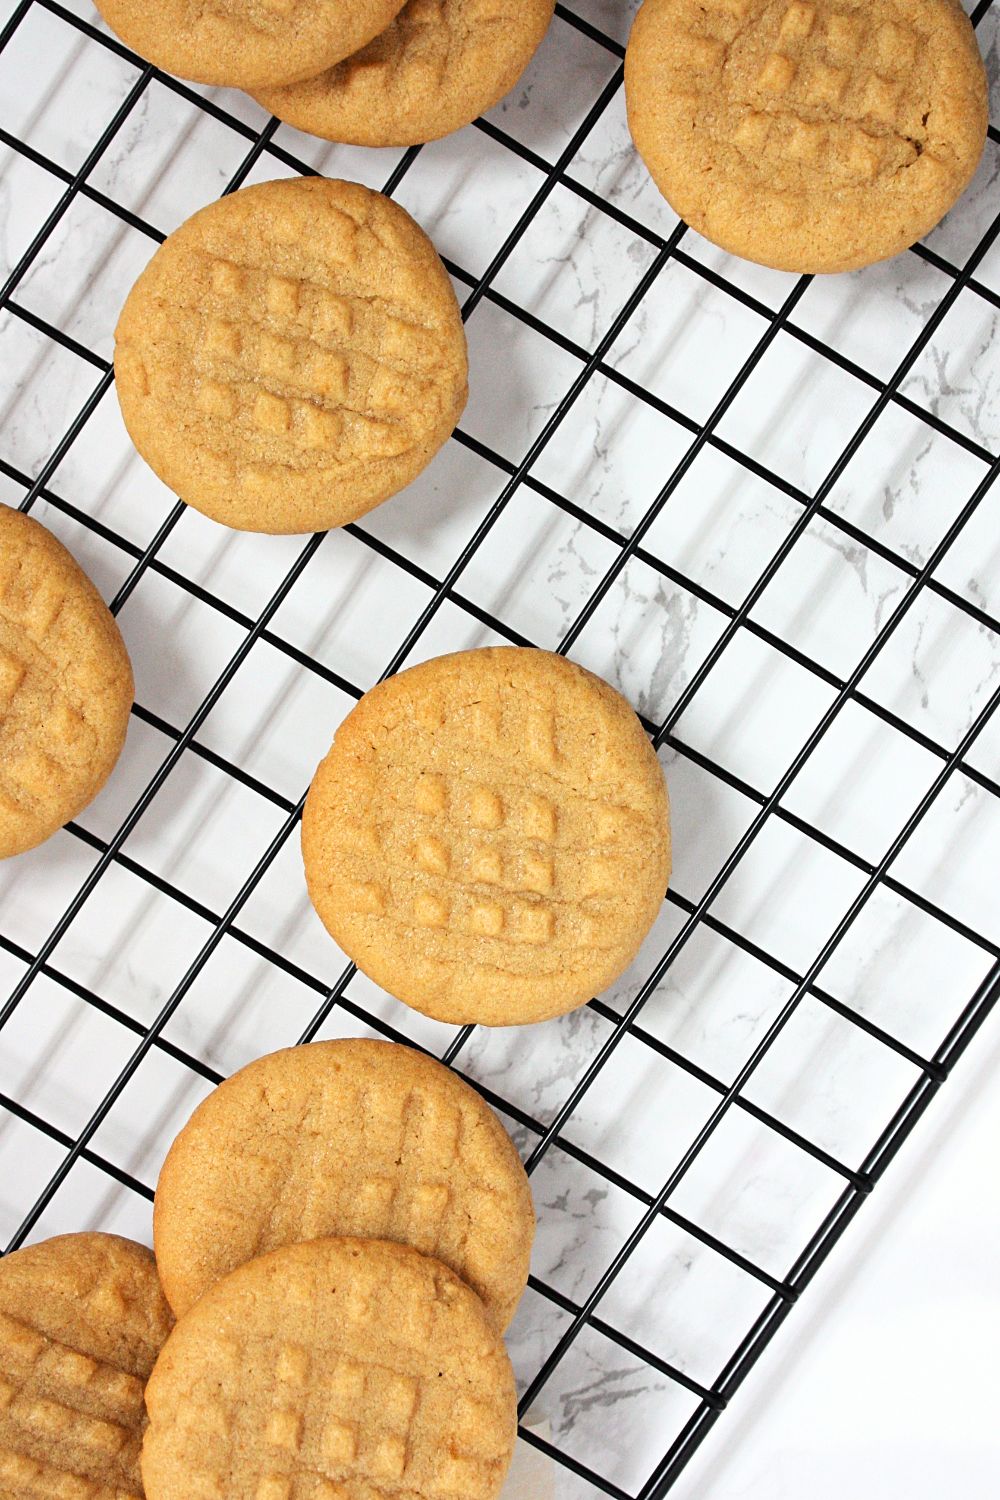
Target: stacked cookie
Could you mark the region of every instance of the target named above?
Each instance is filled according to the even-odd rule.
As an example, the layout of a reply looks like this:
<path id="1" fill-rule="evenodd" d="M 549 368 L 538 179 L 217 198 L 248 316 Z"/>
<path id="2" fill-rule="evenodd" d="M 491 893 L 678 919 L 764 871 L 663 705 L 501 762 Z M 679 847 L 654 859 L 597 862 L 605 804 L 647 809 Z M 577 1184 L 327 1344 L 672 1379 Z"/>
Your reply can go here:
<path id="1" fill-rule="evenodd" d="M 300 129 L 336 141 L 372 146 L 410 145 L 433 140 L 463 127 L 497 103 L 517 82 L 543 38 L 555 8 L 550 0 L 385 0 L 355 0 L 346 4 L 325 0 L 215 0 L 195 8 L 186 0 L 171 0 L 152 8 L 142 0 L 97 0 L 103 16 L 127 44 L 165 70 L 204 83 L 240 87 L 252 92 L 269 111 Z"/>
<path id="2" fill-rule="evenodd" d="M 477 1094 L 441 1065 L 406 1048 L 370 1040 L 312 1044 L 261 1058 L 228 1080 L 198 1108 L 168 1154 L 157 1189 L 154 1228 L 156 1266 L 146 1250 L 108 1235 L 72 1235 L 15 1253 L 0 1263 L 0 1493 L 36 1497 L 62 1495 L 166 1500 L 493 1500 L 503 1485 L 517 1433 L 513 1375 L 501 1338 L 526 1285 L 534 1218 L 527 1178 L 504 1128 Z"/>
<path id="3" fill-rule="evenodd" d="M 328 1238 L 290 1246 L 245 1264 L 211 1289 L 176 1326 L 147 1385 L 148 1428 L 141 1451 L 146 1500 L 423 1500 L 495 1500 L 510 1466 L 516 1435 L 516 1401 L 510 1361 L 475 1295 L 440 1263 L 389 1241 Z"/>
<path id="4" fill-rule="evenodd" d="M 145 1428 L 144 1389 L 173 1321 L 158 1280 L 153 1255 L 143 1247 L 113 1235 L 86 1233 L 62 1236 L 4 1256 L 0 1263 L 0 1495 L 9 1500 L 140 1500 L 140 1451 Z"/>
<path id="5" fill-rule="evenodd" d="M 267 1055 L 234 1074 L 201 1104 L 168 1153 L 158 1184 L 154 1220 L 154 1246 L 163 1287 L 174 1313 L 183 1317 L 210 1287 L 244 1262 L 283 1246 L 334 1234 L 394 1241 L 435 1257 L 475 1291 L 493 1328 L 505 1330 L 525 1289 L 534 1225 L 528 1182 L 515 1149 L 495 1114 L 455 1073 L 421 1053 L 385 1041 L 343 1040 L 310 1044 Z"/>

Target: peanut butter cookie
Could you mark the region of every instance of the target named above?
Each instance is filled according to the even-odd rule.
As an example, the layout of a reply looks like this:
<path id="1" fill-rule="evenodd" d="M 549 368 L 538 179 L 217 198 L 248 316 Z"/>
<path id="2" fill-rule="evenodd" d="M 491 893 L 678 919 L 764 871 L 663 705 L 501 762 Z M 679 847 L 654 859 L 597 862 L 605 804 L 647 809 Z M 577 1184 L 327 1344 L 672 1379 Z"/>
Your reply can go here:
<path id="1" fill-rule="evenodd" d="M 331 140 L 367 146 L 403 146 L 428 142 L 460 129 L 491 108 L 512 89 L 534 55 L 552 19 L 555 0 L 409 0 L 394 21 L 366 47 L 314 78 L 280 88 L 257 92 L 257 99 L 265 108 L 296 128 Z"/>
<path id="2" fill-rule="evenodd" d="M 440 1021 L 505 1025 L 541 1020 L 570 1010 L 613 982 L 631 962 L 662 904 L 670 867 L 667 793 L 659 763 L 632 709 L 608 684 L 557 655 L 532 649 L 499 648 L 464 652 L 423 663 L 377 686 L 348 714 L 313 782 L 303 816 L 303 850 L 310 895 L 331 935 L 367 975 L 395 996 Z"/>
<path id="3" fill-rule="evenodd" d="M 477 1292 L 498 1329 L 507 1326 L 526 1287 L 534 1221 L 530 1190 L 521 1162 L 501 1123 L 479 1095 L 441 1063 L 405 1047 L 373 1040 L 341 1040 L 309 1044 L 268 1055 L 243 1068 L 203 1101 L 171 1147 L 159 1179 L 154 1220 L 157 1264 L 174 1313 L 182 1316 L 209 1286 L 250 1258 L 288 1243 L 334 1235 L 356 1235 L 402 1242 L 443 1261 Z"/>
<path id="4" fill-rule="evenodd" d="M 645 0 L 635 22 L 627 52 L 625 75 L 629 120 L 634 140 L 660 190 L 686 223 L 726 250 L 774 268 L 799 272 L 834 272 L 854 269 L 896 255 L 928 232 L 954 204 L 972 178 L 982 153 L 987 125 L 987 85 L 975 34 L 958 0 Z"/>
<path id="5" fill-rule="evenodd" d="M 412 482 L 452 432 L 467 396 L 467 351 L 460 313 L 447 273 L 428 238 L 401 206 L 361 185 L 316 178 L 269 183 L 243 190 L 200 211 L 165 242 L 137 282 L 126 303 L 116 334 L 116 382 L 124 419 L 138 450 L 160 477 L 197 510 L 232 527 L 259 532 L 296 533 L 324 530 L 356 518 Z"/>
<path id="6" fill-rule="evenodd" d="M 160 1289 L 153 1257 L 146 1248 L 112 1235 L 84 1233 L 56 1237 L 10 1254 L 0 1262 L 0 1494 L 7 1500 L 78 1500 L 142 1500 L 139 1454 L 145 1424 L 144 1387 L 173 1321 Z"/>
<path id="7" fill-rule="evenodd" d="M 503 1485 L 516 1438 L 516 1391 L 509 1360 L 477 1297 L 449 1269 L 407 1247 L 382 1241 L 329 1238 L 288 1246 L 249 1262 L 210 1288 L 176 1326 L 146 1388 L 149 1425 L 141 1455 L 147 1500 L 412 1500 L 494 1500 Z"/>

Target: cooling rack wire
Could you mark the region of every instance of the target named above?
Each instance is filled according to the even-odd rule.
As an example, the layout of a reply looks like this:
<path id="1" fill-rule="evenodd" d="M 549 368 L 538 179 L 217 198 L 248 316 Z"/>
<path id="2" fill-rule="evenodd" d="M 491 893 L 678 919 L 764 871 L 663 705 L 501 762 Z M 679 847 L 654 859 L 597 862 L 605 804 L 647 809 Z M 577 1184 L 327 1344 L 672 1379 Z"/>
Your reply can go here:
<path id="1" fill-rule="evenodd" d="M 78 822 L 0 878 L 0 1236 L 5 1247 L 84 1225 L 148 1236 L 149 1204 L 163 1150 L 196 1101 L 232 1069 L 269 1048 L 329 1035 L 377 1034 L 427 1048 L 470 1079 L 507 1121 L 531 1172 L 541 1225 L 530 1289 L 511 1335 L 526 1441 L 552 1459 L 559 1496 L 659 1500 L 716 1422 L 985 1020 L 1000 987 L 1000 921 L 992 876 L 1000 831 L 1000 600 L 997 582 L 1000 356 L 990 347 L 1000 311 L 1000 132 L 992 124 L 981 174 L 944 227 L 890 265 L 823 281 L 764 272 L 717 253 L 670 215 L 639 169 L 625 133 L 621 62 L 633 4 L 599 0 L 559 4 L 550 38 L 511 100 L 450 141 L 404 151 L 361 152 L 308 140 L 232 93 L 194 88 L 149 68 L 100 27 L 88 0 L 8 0 L 0 41 L 0 200 L 4 229 L 1 497 L 55 528 L 103 588 L 129 642 L 139 681 L 127 753 L 108 789 Z M 491 641 L 548 646 L 604 674 L 633 700 L 669 774 L 675 807 L 676 871 L 661 920 L 621 984 L 575 1015 L 525 1033 L 446 1028 L 405 1010 L 363 979 L 317 928 L 303 895 L 296 834 L 308 777 L 340 718 L 374 681 L 426 656 Z M 441 248 L 464 309 L 472 355 L 472 401 L 452 442 L 408 494 L 328 538 L 260 539 L 221 532 L 167 493 L 130 452 L 111 391 L 110 334 L 127 286 L 163 237 L 200 204 L 255 180 L 316 171 L 366 180 L 411 208 Z M 967 5 L 995 75 L 997 7 Z"/>

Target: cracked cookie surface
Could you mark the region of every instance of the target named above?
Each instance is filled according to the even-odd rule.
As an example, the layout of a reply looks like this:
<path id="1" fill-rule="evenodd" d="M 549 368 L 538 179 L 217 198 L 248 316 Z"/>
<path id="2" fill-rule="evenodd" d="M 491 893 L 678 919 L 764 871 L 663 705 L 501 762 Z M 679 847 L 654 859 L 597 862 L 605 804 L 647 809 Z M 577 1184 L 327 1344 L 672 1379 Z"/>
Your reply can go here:
<path id="1" fill-rule="evenodd" d="M 140 277 L 126 302 L 116 333 L 115 374 L 124 420 L 136 447 L 157 474 L 186 501 L 213 519 L 241 529 L 278 533 L 317 532 L 355 519 L 403 488 L 420 473 L 454 429 L 467 395 L 467 351 L 461 316 L 447 273 L 426 235 L 401 206 L 361 185 L 317 178 L 276 182 L 245 189 L 200 211 L 165 242 Z"/>
<path id="2" fill-rule="evenodd" d="M 161 69 L 204 84 L 253 89 L 288 83 L 317 74 L 365 45 L 391 22 L 404 0 L 157 0 L 94 0 L 102 16 L 125 43 Z"/>
<path id="3" fill-rule="evenodd" d="M 149 1425 L 141 1454 L 147 1500 L 494 1500 L 501 1490 L 516 1440 L 516 1397 L 510 1361 L 477 1296 L 442 1264 L 405 1246 L 374 1240 L 330 1238 L 282 1248 L 242 1266 L 208 1290 L 174 1329 L 147 1386 Z"/>
<path id="4" fill-rule="evenodd" d="M 258 100 L 267 110 L 299 129 L 334 141 L 371 146 L 405 146 L 434 140 L 459 129 L 490 109 L 514 87 L 542 40 L 553 16 L 554 0 L 409 0 L 394 21 L 369 45 L 321 75 L 287 87 L 257 93 Z"/>
<path id="5" fill-rule="evenodd" d="M 635 22 L 626 57 L 626 88 L 631 134 L 657 185 L 683 220 L 728 251 L 775 268 L 803 272 L 853 270 L 901 252 L 936 225 L 965 189 L 981 157 L 987 124 L 987 81 L 973 30 L 958 0 L 645 0 Z"/>
<path id="6" fill-rule="evenodd" d="M 223 1083 L 202 1102 L 169 1151 L 157 1187 L 154 1223 L 155 1252 L 164 1287 L 175 1314 L 182 1316 L 210 1285 L 255 1256 L 290 1243 L 329 1236 L 352 1235 L 397 1241 L 443 1261 L 477 1292 L 498 1329 L 507 1327 L 526 1286 L 535 1219 L 527 1177 L 511 1140 L 491 1108 L 449 1068 L 409 1048 L 380 1040 L 348 1039 L 289 1048 L 254 1061 Z"/>
<path id="7" fill-rule="evenodd" d="M 150 1250 L 116 1236 L 87 1232 L 50 1239 L 12 1253 L 0 1261 L 0 1495 L 10 1500 L 143 1500 L 138 1456 L 145 1424 L 144 1387 L 172 1323 Z"/>
<path id="8" fill-rule="evenodd" d="M 23 852 L 43 842 L 87 806 L 107 780 L 121 752 L 126 735 L 134 688 L 131 667 L 118 626 L 95 587 L 58 539 L 33 518 L 0 505 L 0 859 Z"/>
<path id="9" fill-rule="evenodd" d="M 630 705 L 606 683 L 558 655 L 528 648 L 488 648 L 438 658 L 403 672 L 371 690 L 344 721 L 310 788 L 303 819 L 302 848 L 310 894 L 324 925 L 361 970 L 398 998 L 440 1021 L 505 1025 L 542 1020 L 571 1010 L 611 984 L 630 964 L 663 902 L 671 862 L 667 794 L 660 765 Z"/>

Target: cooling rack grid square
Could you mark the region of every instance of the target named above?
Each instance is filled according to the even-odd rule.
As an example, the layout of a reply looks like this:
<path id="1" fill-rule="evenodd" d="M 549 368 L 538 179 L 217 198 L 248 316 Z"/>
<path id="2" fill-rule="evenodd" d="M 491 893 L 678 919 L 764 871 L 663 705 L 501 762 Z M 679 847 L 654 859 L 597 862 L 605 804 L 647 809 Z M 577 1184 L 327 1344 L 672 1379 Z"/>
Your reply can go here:
<path id="1" fill-rule="evenodd" d="M 175 1129 L 212 1084 L 262 1051 L 322 1036 L 383 1034 L 424 1047 L 465 1074 L 501 1113 L 531 1171 L 540 1223 L 530 1289 L 510 1335 L 524 1413 L 542 1416 L 523 1436 L 548 1458 L 559 1500 L 660 1498 L 713 1424 L 974 1033 L 997 994 L 1000 930 L 990 896 L 1000 825 L 998 536 L 1000 232 L 996 123 L 976 182 L 947 222 L 899 260 L 849 277 L 801 280 L 735 261 L 684 228 L 652 187 L 627 137 L 620 66 L 634 0 L 567 0 L 522 84 L 482 122 L 423 150 L 365 151 L 320 143 L 269 119 L 250 99 L 161 77 L 109 36 L 88 0 L 4 0 L 0 7 L 0 500 L 35 513 L 78 554 L 117 614 L 137 667 L 137 699 L 123 763 L 94 806 L 38 852 L 0 869 L 0 1244 L 91 1225 L 147 1237 L 155 1174 Z M 302 882 L 297 825 L 311 768 L 359 695 L 401 664 L 491 641 L 559 649 L 613 681 L 637 706 L 669 777 L 674 804 L 675 872 L 662 914 L 628 974 L 588 1008 L 526 1032 L 452 1028 L 411 1013 L 353 970 L 311 913 Z M 112 329 L 127 286 L 165 233 L 226 188 L 312 170 L 355 178 L 392 194 L 422 221 L 440 248 L 467 318 L 473 396 L 453 440 L 405 496 L 327 538 L 260 538 L 227 533 L 184 507 L 131 452 L 111 386 Z M 995 84 L 1000 5 L 968 1 Z"/>

